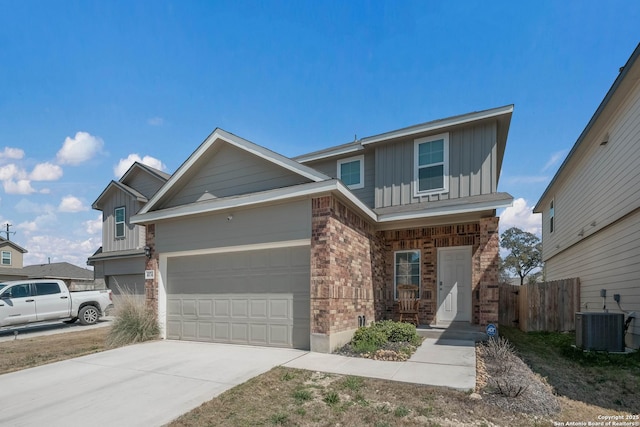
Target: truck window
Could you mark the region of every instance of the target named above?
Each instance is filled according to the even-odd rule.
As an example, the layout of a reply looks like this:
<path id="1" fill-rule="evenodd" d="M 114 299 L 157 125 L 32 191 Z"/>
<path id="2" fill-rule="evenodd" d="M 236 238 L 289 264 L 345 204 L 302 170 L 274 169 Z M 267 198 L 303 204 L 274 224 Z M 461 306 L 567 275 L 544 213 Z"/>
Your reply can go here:
<path id="1" fill-rule="evenodd" d="M 47 295 L 56 294 L 61 292 L 60 289 L 59 285 L 56 283 L 37 283 L 35 284 L 36 290 L 36 295 Z"/>
<path id="2" fill-rule="evenodd" d="M 24 284 L 22 285 L 15 285 L 8 289 L 3 293 L 3 297 L 16 298 L 23 298 L 31 296 L 30 288 L 30 284 Z"/>

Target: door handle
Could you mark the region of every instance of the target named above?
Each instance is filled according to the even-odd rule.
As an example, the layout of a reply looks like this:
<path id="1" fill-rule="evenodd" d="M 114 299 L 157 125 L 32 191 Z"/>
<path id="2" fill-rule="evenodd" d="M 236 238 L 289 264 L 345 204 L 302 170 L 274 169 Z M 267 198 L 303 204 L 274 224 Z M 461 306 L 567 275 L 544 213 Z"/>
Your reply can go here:
<path id="1" fill-rule="evenodd" d="M 25 300 L 25 302 L 32 302 L 35 300 L 31 299 L 27 299 L 29 300 Z"/>
<path id="2" fill-rule="evenodd" d="M 68 296 L 61 296 L 60 299 L 68 299 Z"/>

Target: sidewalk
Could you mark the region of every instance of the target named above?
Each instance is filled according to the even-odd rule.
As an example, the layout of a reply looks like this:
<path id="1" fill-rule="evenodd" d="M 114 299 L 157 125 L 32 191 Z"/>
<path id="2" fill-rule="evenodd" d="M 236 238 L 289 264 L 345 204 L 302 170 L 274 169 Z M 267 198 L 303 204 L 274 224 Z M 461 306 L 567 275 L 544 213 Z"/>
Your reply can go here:
<path id="1" fill-rule="evenodd" d="M 476 369 L 475 342 L 471 340 L 454 340 L 427 338 L 407 362 L 397 362 L 381 361 L 330 354 L 309 352 L 284 364 L 286 367 L 340 374 L 375 378 L 436 386 L 443 386 L 463 391 L 474 390 L 476 381 Z"/>

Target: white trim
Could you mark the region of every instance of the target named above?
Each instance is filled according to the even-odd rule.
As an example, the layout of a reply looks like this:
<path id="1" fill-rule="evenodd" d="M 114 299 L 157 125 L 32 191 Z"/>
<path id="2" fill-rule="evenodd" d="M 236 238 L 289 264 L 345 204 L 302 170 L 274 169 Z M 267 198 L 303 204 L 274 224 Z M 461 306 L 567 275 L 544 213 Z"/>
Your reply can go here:
<path id="1" fill-rule="evenodd" d="M 114 208 L 114 238 L 117 239 L 125 238 L 126 236 L 126 206 L 120 206 Z M 117 217 L 117 211 L 119 210 L 122 209 L 123 211 L 123 220 L 118 222 Z M 123 228 L 122 232 L 122 236 L 118 234 L 118 224 L 122 224 Z"/>
<path id="2" fill-rule="evenodd" d="M 12 252 L 10 251 L 1 251 L 0 256 L 0 265 L 12 265 Z M 10 255 L 8 257 L 9 263 L 7 264 L 4 263 L 5 255 L 6 254 Z"/>
<path id="3" fill-rule="evenodd" d="M 327 158 L 329 157 L 333 157 L 354 152 L 363 151 L 363 148 L 360 144 L 356 146 L 345 147 L 333 150 L 328 150 L 324 152 L 315 154 L 305 155 L 293 158 L 298 162 L 301 163 L 306 163 Z"/>
<path id="4" fill-rule="evenodd" d="M 449 133 L 443 133 L 441 134 L 425 137 L 414 140 L 414 197 L 421 197 L 436 194 L 448 193 L 449 189 Z M 439 166 L 441 163 L 432 163 L 434 164 L 419 166 L 419 146 L 426 143 L 438 141 L 439 140 L 443 140 L 443 163 L 443 187 L 435 189 L 419 191 L 419 170 L 422 168 Z"/>
<path id="5" fill-rule="evenodd" d="M 393 255 L 394 261 L 393 291 L 393 295 L 394 301 L 397 301 L 397 260 L 396 255 L 402 253 L 412 253 L 417 252 L 419 260 L 418 263 L 419 270 L 418 273 L 418 299 L 422 298 L 421 297 L 422 285 L 422 251 L 419 249 L 408 249 L 404 250 L 400 250 L 394 251 Z"/>
<path id="6" fill-rule="evenodd" d="M 337 170 L 336 175 L 338 179 L 342 180 L 341 172 L 341 168 L 342 164 L 349 163 L 357 161 L 359 162 L 359 179 L 360 183 L 349 185 L 346 186 L 351 190 L 364 188 L 364 155 L 355 156 L 341 159 L 337 160 Z"/>
<path id="7" fill-rule="evenodd" d="M 507 106 L 500 107 L 489 110 L 467 114 L 460 116 L 440 120 L 406 128 L 390 132 L 361 139 L 360 141 L 363 146 L 395 138 L 409 136 L 430 131 L 435 131 L 449 127 L 494 117 L 510 113 L 512 113 L 514 108 L 512 104 Z"/>
<path id="8" fill-rule="evenodd" d="M 471 207 L 453 208 L 449 207 L 445 207 L 434 209 L 430 209 L 429 212 L 403 213 L 388 214 L 378 215 L 378 222 L 382 223 L 386 222 L 424 218 L 447 215 L 450 215 L 483 211 L 488 210 L 504 208 L 512 206 L 514 200 L 508 200 L 510 201 L 476 203 Z"/>
<path id="9" fill-rule="evenodd" d="M 294 247 L 309 246 L 311 245 L 311 239 L 296 239 L 298 240 L 293 240 L 242 245 L 210 248 L 199 249 L 164 253 L 163 255 L 168 258 L 175 257 L 187 256 L 206 255 L 222 253 L 241 252 L 256 250 L 274 249 Z"/>
<path id="10" fill-rule="evenodd" d="M 344 184 L 337 180 L 332 180 L 314 183 L 304 184 L 293 187 L 282 188 L 259 193 L 213 200 L 208 202 L 200 202 L 178 207 L 136 215 L 130 218 L 130 224 L 140 224 L 184 216 L 214 212 L 229 209 L 308 196 L 330 191 L 337 190 L 351 202 L 373 220 L 377 220 L 377 215 L 348 190 Z"/>

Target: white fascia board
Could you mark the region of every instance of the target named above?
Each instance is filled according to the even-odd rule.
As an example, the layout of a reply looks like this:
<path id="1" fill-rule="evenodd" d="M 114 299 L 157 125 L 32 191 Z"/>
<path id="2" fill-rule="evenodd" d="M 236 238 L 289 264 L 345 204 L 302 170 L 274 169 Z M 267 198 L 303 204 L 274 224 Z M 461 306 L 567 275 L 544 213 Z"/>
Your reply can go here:
<path id="1" fill-rule="evenodd" d="M 329 191 L 336 189 L 337 180 L 331 180 L 315 183 L 303 184 L 293 187 L 289 187 L 241 196 L 213 200 L 208 202 L 197 202 L 192 204 L 156 211 L 137 214 L 130 218 L 130 223 L 135 224 L 140 224 L 186 216 L 213 212 L 259 204 L 301 197 Z"/>
<path id="2" fill-rule="evenodd" d="M 494 117 L 514 112 L 513 111 L 513 105 L 507 106 L 468 114 L 447 119 L 438 120 L 436 123 L 427 123 L 421 126 L 420 125 L 394 131 L 370 137 L 362 138 L 361 145 L 367 145 L 395 138 L 403 137 L 425 132 L 438 130 L 453 126 L 460 125 L 476 121 Z"/>
<path id="3" fill-rule="evenodd" d="M 364 150 L 362 146 L 359 145 L 357 146 L 344 147 L 340 149 L 332 150 L 321 153 L 300 156 L 295 158 L 297 162 L 301 163 L 305 163 L 323 159 L 342 155 L 356 152 Z"/>
<path id="4" fill-rule="evenodd" d="M 336 189 L 339 193 L 345 197 L 359 209 L 368 216 L 368 217 L 377 222 L 378 220 L 378 215 L 366 205 L 357 197 L 340 181 L 336 181 Z"/>
<path id="5" fill-rule="evenodd" d="M 464 207 L 457 208 L 445 207 L 424 212 L 401 213 L 382 215 L 378 216 L 378 222 L 382 223 L 387 222 L 426 218 L 437 216 L 462 214 L 509 207 L 513 205 L 513 200 L 497 201 L 478 203 Z"/>
<path id="6" fill-rule="evenodd" d="M 324 181 L 332 178 L 315 170 L 258 145 L 222 130 L 218 130 L 220 138 L 233 145 L 257 156 L 265 159 L 295 173 L 299 174 L 315 182 Z"/>

